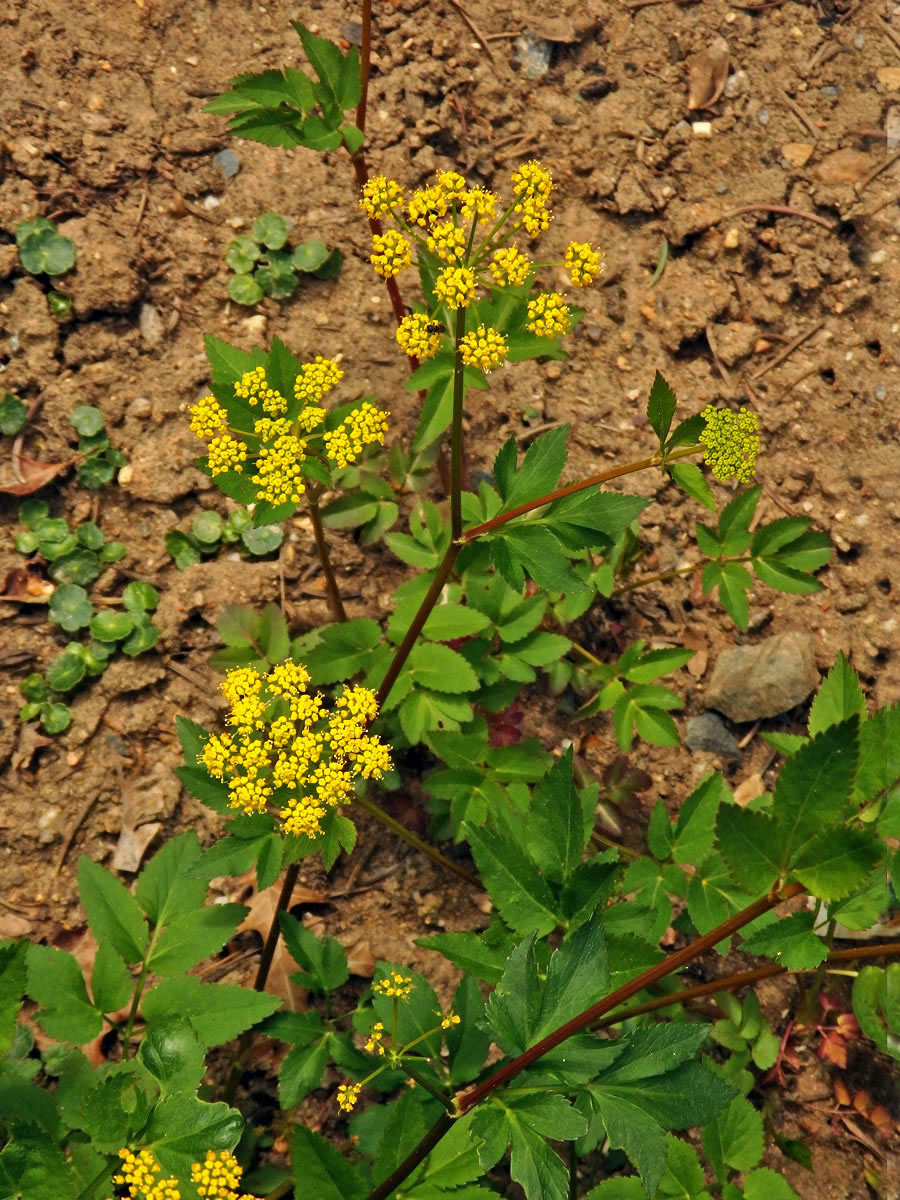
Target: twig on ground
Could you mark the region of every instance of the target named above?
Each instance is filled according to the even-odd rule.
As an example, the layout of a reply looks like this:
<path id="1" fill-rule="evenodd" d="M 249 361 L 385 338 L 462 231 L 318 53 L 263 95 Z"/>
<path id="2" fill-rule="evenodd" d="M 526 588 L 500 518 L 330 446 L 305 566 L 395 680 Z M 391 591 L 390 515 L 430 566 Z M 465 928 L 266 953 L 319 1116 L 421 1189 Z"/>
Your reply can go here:
<path id="1" fill-rule="evenodd" d="M 67 833 L 62 845 L 54 870 L 54 875 L 58 875 L 63 866 L 68 853 L 81 826 L 100 797 L 100 793 L 94 793 L 82 807 Z"/>
<path id="2" fill-rule="evenodd" d="M 896 150 L 875 166 L 856 186 L 857 195 L 861 192 L 882 173 L 894 165 L 900 158 L 900 150 Z"/>
<path id="3" fill-rule="evenodd" d="M 803 343 L 825 326 L 825 320 L 818 322 L 787 345 L 777 356 L 754 373 L 752 380 L 757 380 L 782 363 Z"/>
<path id="4" fill-rule="evenodd" d="M 705 335 L 714 363 L 726 385 L 730 388 L 733 384 L 730 375 L 718 354 L 714 341 L 711 324 L 707 324 L 705 328 Z"/>
<path id="5" fill-rule="evenodd" d="M 802 109 L 783 89 L 779 89 L 779 95 L 810 134 L 816 141 L 818 137 L 818 131 L 812 121 Z"/>
<path id="6" fill-rule="evenodd" d="M 451 5 L 469 29 L 473 35 L 481 45 L 490 61 L 494 64 L 495 60 L 487 41 L 461 4 L 456 0 L 449 0 Z"/>
<path id="7" fill-rule="evenodd" d="M 755 211 L 759 211 L 792 216 L 810 221 L 819 225 L 831 232 L 835 232 L 835 226 L 822 217 L 788 206 L 764 204 L 751 204 L 737 209 L 723 215 L 720 220 Z"/>

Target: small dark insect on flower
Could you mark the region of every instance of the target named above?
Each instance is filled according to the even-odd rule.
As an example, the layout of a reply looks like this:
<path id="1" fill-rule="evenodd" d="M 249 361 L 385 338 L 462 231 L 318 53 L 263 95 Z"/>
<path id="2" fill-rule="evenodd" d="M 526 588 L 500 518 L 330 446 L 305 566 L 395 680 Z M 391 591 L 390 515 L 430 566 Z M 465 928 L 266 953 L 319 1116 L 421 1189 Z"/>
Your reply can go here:
<path id="1" fill-rule="evenodd" d="M 437 322 L 431 322 L 425 327 L 428 334 L 439 334 L 444 332 L 444 326 Z"/>

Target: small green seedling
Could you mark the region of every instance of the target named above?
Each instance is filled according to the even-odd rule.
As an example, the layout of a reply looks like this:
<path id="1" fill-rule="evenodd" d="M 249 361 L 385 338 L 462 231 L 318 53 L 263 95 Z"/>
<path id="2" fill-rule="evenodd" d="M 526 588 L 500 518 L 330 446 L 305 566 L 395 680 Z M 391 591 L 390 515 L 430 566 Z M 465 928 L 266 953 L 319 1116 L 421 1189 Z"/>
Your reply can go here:
<path id="1" fill-rule="evenodd" d="M 320 240 L 305 241 L 292 248 L 288 245 L 290 222 L 277 213 L 267 211 L 254 222 L 250 235 L 241 235 L 230 243 L 226 252 L 226 261 L 235 273 L 229 283 L 229 295 L 235 302 L 248 306 L 257 305 L 266 295 L 276 299 L 286 299 L 294 293 L 298 283 L 297 272 L 303 272 L 321 278 L 334 278 L 340 270 L 344 258 L 338 249 L 330 251 Z"/>
<path id="2" fill-rule="evenodd" d="M 78 469 L 78 479 L 81 485 L 92 490 L 98 490 L 112 482 L 116 471 L 127 463 L 127 458 L 122 452 L 112 447 L 104 426 L 104 419 L 100 410 L 94 406 L 82 405 L 73 410 L 70 420 L 80 436 L 78 451 L 86 458 Z"/>
<path id="3" fill-rule="evenodd" d="M 19 685 L 26 702 L 19 715 L 23 722 L 39 717 L 46 733 L 62 733 L 71 722 L 71 713 L 59 696 L 77 687 L 87 677 L 102 674 L 116 650 L 133 657 L 154 647 L 161 630 L 153 624 L 149 615 L 159 602 L 159 592 L 150 584 L 138 581 L 128 582 L 120 598 L 122 608 L 95 610 L 87 590 L 107 565 L 118 561 L 127 553 L 124 543 L 107 540 L 95 522 L 85 522 L 73 529 L 64 518 L 51 518 L 46 501 L 29 499 L 20 506 L 19 517 L 25 529 L 16 536 L 15 547 L 21 554 L 37 554 L 48 563 L 47 573 L 57 585 L 48 599 L 48 620 L 69 634 L 90 633 L 90 643 L 70 642 L 43 675 L 34 672 Z"/>
<path id="4" fill-rule="evenodd" d="M 277 524 L 253 527 L 251 515 L 246 508 L 237 508 L 224 521 L 220 514 L 212 510 L 204 511 L 194 517 L 190 533 L 177 530 L 171 531 L 165 535 L 165 544 L 178 569 L 183 570 L 201 561 L 203 557 L 215 554 L 223 545 L 239 543 L 250 556 L 266 556 L 279 548 L 283 540 L 283 529 Z"/>
<path id="5" fill-rule="evenodd" d="M 54 223 L 46 218 L 40 217 L 34 220 L 22 222 L 15 229 L 16 242 L 22 267 L 31 274 L 57 276 L 64 274 L 75 266 L 76 248 L 72 240 L 59 234 Z"/>
<path id="6" fill-rule="evenodd" d="M 24 429 L 27 417 L 27 406 L 11 393 L 5 392 L 0 400 L 0 433 L 4 436 L 16 436 Z"/>

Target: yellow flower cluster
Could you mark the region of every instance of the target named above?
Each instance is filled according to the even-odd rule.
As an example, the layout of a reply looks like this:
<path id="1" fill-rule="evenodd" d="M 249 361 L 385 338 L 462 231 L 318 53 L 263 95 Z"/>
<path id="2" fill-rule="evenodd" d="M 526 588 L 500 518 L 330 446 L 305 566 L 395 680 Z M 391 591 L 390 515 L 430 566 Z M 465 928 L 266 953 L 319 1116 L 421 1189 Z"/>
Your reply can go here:
<path id="1" fill-rule="evenodd" d="M 391 970 L 386 978 L 375 983 L 373 987 L 374 992 L 381 995 L 395 997 L 399 999 L 407 999 L 414 987 L 411 976 L 403 976 L 399 971 Z"/>
<path id="2" fill-rule="evenodd" d="M 279 814 L 284 832 L 313 838 L 321 834 L 321 821 L 328 809 L 348 802 L 355 778 L 379 778 L 391 768 L 390 747 L 366 732 L 366 725 L 378 714 L 374 693 L 362 687 L 346 688 L 329 714 L 320 695 L 308 694 L 309 674 L 301 664 L 288 661 L 272 668 L 264 677 L 251 666 L 229 670 L 221 688 L 230 706 L 230 732 L 210 737 L 198 759 L 212 777 L 228 783 L 230 807 L 249 813 L 264 811 L 273 799 L 281 805 Z"/>
<path id="3" fill-rule="evenodd" d="M 370 1053 L 376 1053 L 381 1056 L 385 1055 L 385 1048 L 382 1042 L 384 1034 L 384 1027 L 381 1021 L 375 1023 L 365 1044 L 365 1050 Z"/>
<path id="4" fill-rule="evenodd" d="M 463 362 L 467 365 L 476 366 L 486 373 L 499 366 L 503 361 L 507 353 L 507 345 L 505 337 L 496 330 L 482 324 L 475 330 L 465 335 L 460 341 L 460 351 Z"/>
<path id="5" fill-rule="evenodd" d="M 474 299 L 476 278 L 473 270 L 467 267 L 445 267 L 438 275 L 436 279 L 434 289 L 436 297 L 453 310 L 466 306 Z"/>
<path id="6" fill-rule="evenodd" d="M 466 246 L 466 237 L 462 228 L 456 227 L 450 220 L 433 226 L 427 240 L 428 249 L 445 263 L 456 263 L 464 257 Z"/>
<path id="7" fill-rule="evenodd" d="M 573 286 L 580 288 L 590 285 L 598 275 L 602 273 L 603 267 L 601 260 L 604 256 L 599 252 L 593 250 L 589 243 L 571 242 L 567 247 L 565 254 L 565 266 Z"/>
<path id="8" fill-rule="evenodd" d="M 273 416 L 281 416 L 287 411 L 287 401 L 277 390 L 271 387 L 267 380 L 265 367 L 258 366 L 250 371 L 243 374 L 241 380 L 234 385 L 234 391 L 236 396 L 247 401 L 251 407 L 256 407 L 261 401 L 264 411 Z"/>
<path id="9" fill-rule="evenodd" d="M 434 220 L 445 216 L 448 210 L 447 196 L 437 184 L 414 192 L 408 204 L 408 212 L 410 220 L 415 224 L 425 228 Z"/>
<path id="10" fill-rule="evenodd" d="M 191 416 L 190 429 L 196 436 L 203 439 L 214 436 L 216 432 L 225 426 L 228 415 L 213 395 L 206 395 L 189 408 Z"/>
<path id="11" fill-rule="evenodd" d="M 733 477 L 744 484 L 753 478 L 756 459 L 760 450 L 757 415 L 744 408 L 739 409 L 737 414 L 728 409 L 717 409 L 709 404 L 703 411 L 705 426 L 698 440 L 705 446 L 704 461 L 711 469 L 714 478 L 720 481 L 727 481 Z"/>
<path id="12" fill-rule="evenodd" d="M 136 1154 L 127 1148 L 119 1150 L 119 1156 L 122 1161 L 122 1169 L 120 1173 L 113 1176 L 113 1181 L 118 1187 L 127 1186 L 130 1200 L 180 1200 L 181 1195 L 176 1178 L 163 1179 L 155 1178 L 161 1174 L 161 1168 L 150 1149 L 142 1149 Z"/>
<path id="13" fill-rule="evenodd" d="M 368 402 L 364 402 L 360 407 L 351 411 L 336 429 L 323 434 L 327 457 L 336 463 L 340 469 L 356 461 L 365 446 L 376 443 L 383 445 L 388 426 L 389 411 L 381 411 Z"/>
<path id="14" fill-rule="evenodd" d="M 434 322 L 424 313 L 414 313 L 404 316 L 396 331 L 396 338 L 400 346 L 408 356 L 424 360 L 433 356 L 439 349 L 443 339 L 444 327 L 438 322 Z"/>
<path id="15" fill-rule="evenodd" d="M 377 219 L 392 212 L 403 204 L 403 190 L 396 181 L 387 179 L 384 175 L 373 178 L 367 181 L 362 190 L 360 205 L 370 219 Z"/>
<path id="16" fill-rule="evenodd" d="M 443 1018 L 441 1022 L 441 1028 L 445 1030 L 460 1024 L 460 1017 L 451 1010 Z"/>
<path id="17" fill-rule="evenodd" d="M 514 210 L 520 217 L 520 222 L 531 237 L 535 237 L 548 228 L 551 215 L 548 205 L 548 201 L 553 185 L 551 173 L 534 159 L 520 166 L 512 175 L 512 187 L 517 199 Z"/>
<path id="18" fill-rule="evenodd" d="M 337 1100 L 338 1106 L 342 1111 L 349 1112 L 353 1109 L 359 1097 L 361 1090 L 361 1084 L 343 1084 L 338 1087 L 337 1094 Z"/>
<path id="19" fill-rule="evenodd" d="M 477 219 L 479 223 L 484 224 L 488 223 L 494 219 L 497 200 L 497 195 L 481 187 L 477 187 L 463 191 L 461 197 L 461 210 L 463 218 L 467 220 Z"/>
<path id="20" fill-rule="evenodd" d="M 289 426 L 287 420 L 270 423 L 286 427 L 279 430 L 270 445 L 261 445 L 257 460 L 257 473 L 250 478 L 258 486 L 257 499 L 270 501 L 273 505 L 280 505 L 288 501 L 299 502 L 301 494 L 305 491 L 300 464 L 304 459 L 307 442 L 288 432 Z M 256 423 L 255 431 L 259 436 L 263 421 Z M 266 430 L 269 437 L 276 431 Z"/>
<path id="21" fill-rule="evenodd" d="M 466 181 L 460 173 L 450 170 L 440 170 L 437 174 L 437 186 L 445 196 L 451 199 L 461 196 L 466 191 Z"/>
<path id="22" fill-rule="evenodd" d="M 541 293 L 527 304 L 527 329 L 541 337 L 551 338 L 559 334 L 564 334 L 569 330 L 570 312 L 561 295 L 557 293 Z"/>
<path id="23" fill-rule="evenodd" d="M 388 229 L 385 233 L 373 235 L 373 252 L 369 258 L 376 273 L 385 278 L 391 278 L 410 266 L 412 260 L 410 244 L 400 232 Z"/>
<path id="24" fill-rule="evenodd" d="M 497 286 L 519 286 L 524 284 L 533 265 L 530 259 L 514 247 L 510 245 L 495 252 L 489 265 L 491 274 Z"/>
<path id="25" fill-rule="evenodd" d="M 222 1151 L 218 1154 L 208 1149 L 204 1163 L 192 1163 L 191 1174 L 192 1181 L 196 1186 L 198 1195 L 205 1200 L 254 1200 L 248 1195 L 238 1193 L 243 1171 L 235 1157 L 227 1151 Z"/>
<path id="26" fill-rule="evenodd" d="M 313 362 L 302 364 L 302 373 L 294 383 L 294 395 L 305 405 L 316 404 L 340 381 L 344 373 L 335 361 L 326 359 L 318 355 Z"/>
<path id="27" fill-rule="evenodd" d="M 247 458 L 247 448 L 245 444 L 234 437 L 228 432 L 224 432 L 210 442 L 207 452 L 210 473 L 214 476 L 233 470 L 241 473 L 243 463 Z"/>

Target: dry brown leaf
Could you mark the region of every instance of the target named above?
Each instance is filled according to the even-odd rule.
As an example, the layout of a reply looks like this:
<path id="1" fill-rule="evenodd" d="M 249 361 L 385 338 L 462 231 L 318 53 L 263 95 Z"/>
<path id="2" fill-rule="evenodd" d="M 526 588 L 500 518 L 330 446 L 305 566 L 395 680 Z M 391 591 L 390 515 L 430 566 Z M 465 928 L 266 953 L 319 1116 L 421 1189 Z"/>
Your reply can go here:
<path id="1" fill-rule="evenodd" d="M 760 774 L 756 773 L 750 775 L 737 786 L 734 792 L 735 802 L 741 807 L 746 807 L 751 801 L 764 794 L 766 789 Z"/>
<path id="2" fill-rule="evenodd" d="M 296 1012 L 305 1008 L 306 990 L 292 983 L 289 977 L 300 969 L 288 952 L 283 939 L 279 938 L 266 983 L 265 991 L 282 998 L 289 1009 Z M 250 911 L 239 927 L 238 932 L 252 930 L 259 933 L 264 943 L 276 914 L 282 885 L 278 883 L 244 901 L 249 905 Z M 295 886 L 288 906 L 299 903 L 328 903 L 328 897 L 323 893 L 301 886 Z"/>
<path id="3" fill-rule="evenodd" d="M 67 470 L 78 460 L 73 459 L 58 463 L 43 463 L 20 454 L 17 461 L 19 479 L 11 473 L 5 476 L 0 476 L 0 493 L 22 496 L 27 495 L 39 490 L 61 473 Z"/>
<path id="4" fill-rule="evenodd" d="M 722 94 L 727 80 L 730 57 L 729 46 L 723 37 L 717 35 L 706 49 L 689 56 L 686 61 L 688 76 L 688 108 L 691 110 L 708 108 L 717 101 Z"/>

